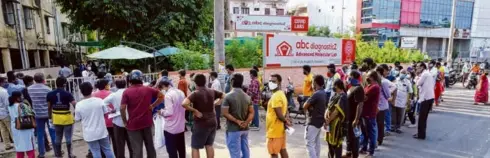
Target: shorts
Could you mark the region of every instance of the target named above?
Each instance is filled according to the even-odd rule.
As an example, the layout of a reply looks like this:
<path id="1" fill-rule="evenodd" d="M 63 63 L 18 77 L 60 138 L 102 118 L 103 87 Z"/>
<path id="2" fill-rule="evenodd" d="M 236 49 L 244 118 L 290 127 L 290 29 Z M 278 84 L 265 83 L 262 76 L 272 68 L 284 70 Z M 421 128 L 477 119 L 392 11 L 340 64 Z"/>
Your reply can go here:
<path id="1" fill-rule="evenodd" d="M 267 142 L 267 146 L 269 154 L 279 154 L 282 149 L 286 149 L 286 138 L 284 137 L 282 138 L 268 138 L 266 144 Z"/>
<path id="2" fill-rule="evenodd" d="M 216 127 L 212 128 L 193 128 L 192 130 L 191 143 L 191 147 L 194 149 L 201 149 L 205 147 L 203 146 L 212 146 L 214 142 L 216 133 Z"/>

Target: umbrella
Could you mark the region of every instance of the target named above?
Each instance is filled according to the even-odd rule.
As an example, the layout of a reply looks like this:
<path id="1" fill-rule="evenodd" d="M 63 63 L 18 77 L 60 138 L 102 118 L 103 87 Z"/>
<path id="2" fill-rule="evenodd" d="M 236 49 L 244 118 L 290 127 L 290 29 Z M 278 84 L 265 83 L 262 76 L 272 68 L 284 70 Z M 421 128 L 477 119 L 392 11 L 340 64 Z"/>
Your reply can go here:
<path id="1" fill-rule="evenodd" d="M 121 45 L 107 49 L 88 55 L 88 57 L 98 59 L 136 59 L 149 58 L 153 57 L 153 55 L 149 53 L 132 48 L 122 45 Z"/>
<path id="2" fill-rule="evenodd" d="M 167 56 L 174 55 L 180 53 L 180 49 L 178 48 L 169 46 L 169 47 L 164 48 L 157 51 L 158 52 L 153 53 L 156 57 L 163 56 Z"/>

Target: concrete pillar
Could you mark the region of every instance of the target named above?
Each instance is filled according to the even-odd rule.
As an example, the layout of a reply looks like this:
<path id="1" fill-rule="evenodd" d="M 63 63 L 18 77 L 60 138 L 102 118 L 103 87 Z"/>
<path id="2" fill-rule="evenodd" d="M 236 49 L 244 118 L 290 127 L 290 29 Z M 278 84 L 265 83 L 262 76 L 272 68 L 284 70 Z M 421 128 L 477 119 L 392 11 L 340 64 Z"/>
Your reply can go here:
<path id="1" fill-rule="evenodd" d="M 44 52 L 43 53 L 45 66 L 49 67 L 50 65 L 50 55 L 48 50 L 44 50 Z"/>
<path id="2" fill-rule="evenodd" d="M 442 53 L 444 57 L 445 55 L 447 52 L 446 53 L 447 47 L 447 40 L 444 38 L 442 38 Z"/>
<path id="3" fill-rule="evenodd" d="M 5 71 L 5 72 L 10 71 L 12 70 L 12 66 L 11 59 L 10 51 L 11 50 L 3 48 L 5 49 L 1 49 L 2 56 L 2 60 Z"/>
<path id="4" fill-rule="evenodd" d="M 35 63 L 35 67 L 41 67 L 41 59 L 39 50 L 35 50 L 37 51 L 34 51 L 34 57 Z"/>
<path id="5" fill-rule="evenodd" d="M 423 40 L 422 52 L 425 53 L 427 53 L 427 37 L 424 37 Z"/>

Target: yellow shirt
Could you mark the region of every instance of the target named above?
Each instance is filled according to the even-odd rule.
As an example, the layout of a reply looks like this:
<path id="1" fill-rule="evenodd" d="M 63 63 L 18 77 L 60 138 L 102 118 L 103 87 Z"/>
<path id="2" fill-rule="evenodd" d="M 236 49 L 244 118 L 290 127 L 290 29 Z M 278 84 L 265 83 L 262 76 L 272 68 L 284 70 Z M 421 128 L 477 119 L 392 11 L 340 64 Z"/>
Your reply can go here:
<path id="1" fill-rule="evenodd" d="M 313 80 L 313 74 L 311 73 L 307 75 L 304 80 L 303 89 L 303 95 L 306 96 L 312 96 L 313 92 L 312 82 Z"/>
<path id="2" fill-rule="evenodd" d="M 287 108 L 287 101 L 286 96 L 284 92 L 279 90 L 273 93 L 270 100 L 269 99 L 266 117 L 266 137 L 269 138 L 283 138 L 285 135 L 285 127 L 284 129 L 285 123 L 278 119 L 278 118 L 274 110 L 272 109 L 280 107 L 282 110 L 283 114 L 286 118 Z"/>
<path id="3" fill-rule="evenodd" d="M 442 65 L 439 69 L 439 70 L 443 75 L 445 72 L 445 67 L 443 66 Z"/>
<path id="4" fill-rule="evenodd" d="M 257 78 L 259 82 L 260 86 L 259 84 L 260 90 L 261 91 L 262 91 L 264 87 L 265 86 L 261 83 L 263 82 L 262 79 L 262 74 L 263 76 L 262 72 L 259 71 L 258 73 L 258 77 Z"/>

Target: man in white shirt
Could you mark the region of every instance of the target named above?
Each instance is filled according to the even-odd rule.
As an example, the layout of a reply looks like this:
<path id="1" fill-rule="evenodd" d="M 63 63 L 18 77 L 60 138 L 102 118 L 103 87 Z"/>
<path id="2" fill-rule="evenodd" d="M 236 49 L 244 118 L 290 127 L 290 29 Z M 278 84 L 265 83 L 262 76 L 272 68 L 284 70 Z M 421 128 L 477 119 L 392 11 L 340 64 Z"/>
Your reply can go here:
<path id="1" fill-rule="evenodd" d="M 418 133 L 413 136 L 416 139 L 425 139 L 426 137 L 426 132 L 427 120 L 429 112 L 429 110 L 434 102 L 434 91 L 435 81 L 433 77 L 427 68 L 427 67 L 424 63 L 420 63 L 417 67 L 417 73 L 419 74 L 419 78 L 416 84 L 419 88 L 419 98 L 418 102 L 420 103 L 420 112 L 418 124 Z"/>
<path id="2" fill-rule="evenodd" d="M 101 154 L 101 150 L 102 150 L 106 158 L 115 158 L 110 144 L 108 133 L 105 122 L 104 114 L 108 112 L 103 100 L 99 98 L 91 96 L 93 90 L 92 83 L 85 82 L 80 85 L 80 90 L 84 97 L 79 103 L 78 101 L 75 111 L 75 121 L 81 121 L 82 123 L 83 138 L 88 144 L 90 150 L 93 155 L 93 157 L 98 158 L 102 157 Z"/>
<path id="3" fill-rule="evenodd" d="M 434 83 L 435 85 L 435 82 L 438 76 L 439 71 L 436 67 L 436 62 L 434 61 L 430 61 L 429 64 L 429 68 L 428 70 L 430 71 L 430 75 L 433 77 Z"/>
<path id="4" fill-rule="evenodd" d="M 403 132 L 399 129 L 403 123 L 404 118 L 405 114 L 405 107 L 406 109 L 408 103 L 410 103 L 409 99 L 413 93 L 412 85 L 408 79 L 407 78 L 407 71 L 405 70 L 401 70 L 400 74 L 397 80 L 396 84 L 395 101 L 394 106 L 392 110 L 392 132 L 401 133 Z"/>
<path id="5" fill-rule="evenodd" d="M 218 78 L 218 76 L 217 72 L 213 72 L 215 71 L 211 72 L 210 73 L 210 82 L 212 83 L 210 88 L 217 91 L 222 91 L 221 85 L 220 81 L 216 78 Z"/>
<path id="6" fill-rule="evenodd" d="M 165 104 L 165 108 L 160 110 L 159 114 L 164 117 L 165 121 L 164 130 L 164 135 L 165 139 L 166 149 L 170 157 L 179 157 L 183 158 L 186 154 L 185 139 L 185 110 L 182 104 L 185 98 L 185 94 L 180 90 L 172 86 L 171 82 L 168 78 L 164 78 L 159 84 L 164 92 L 166 91 L 164 100 Z"/>
<path id="7" fill-rule="evenodd" d="M 8 109 L 7 109 L 9 105 L 9 99 L 8 101 L 9 96 L 7 90 L 4 88 L 0 86 L 0 128 L 1 136 L 5 144 L 5 150 L 9 150 L 13 148 L 12 143 L 10 140 L 11 135 L 10 130 L 11 125 L 10 124 L 11 120 L 10 119 Z M 0 77 L 0 85 L 2 85 L 5 83 L 6 79 L 2 77 Z"/>
<path id="8" fill-rule="evenodd" d="M 119 139 L 114 139 L 116 146 L 115 145 L 116 151 L 115 155 L 117 158 L 121 157 L 125 157 L 125 148 L 126 143 L 127 143 L 130 155 L 134 154 L 133 153 L 129 139 L 128 133 L 121 118 L 120 113 L 122 96 L 126 88 L 126 83 L 125 79 L 116 79 L 115 83 L 117 90 L 116 92 L 112 93 L 107 97 L 104 100 L 106 107 L 111 104 L 113 105 L 114 109 L 113 113 L 109 114 L 109 117 L 112 117 L 112 121 L 114 126 L 114 137 Z"/>

